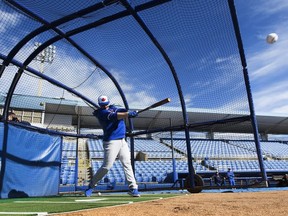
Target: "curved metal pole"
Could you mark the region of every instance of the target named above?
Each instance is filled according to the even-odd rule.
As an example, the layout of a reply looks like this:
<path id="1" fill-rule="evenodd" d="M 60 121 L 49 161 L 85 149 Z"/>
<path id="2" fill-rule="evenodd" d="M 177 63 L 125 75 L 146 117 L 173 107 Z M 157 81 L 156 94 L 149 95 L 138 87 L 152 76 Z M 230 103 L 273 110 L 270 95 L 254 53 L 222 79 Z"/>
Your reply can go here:
<path id="1" fill-rule="evenodd" d="M 70 31 L 66 34 L 57 28 L 55 28 L 59 25 L 77 18 L 86 14 L 100 9 L 107 5 L 114 3 L 114 0 L 106 0 L 105 2 L 99 3 L 87 8 L 81 10 L 55 21 L 50 23 L 33 13 L 21 5 L 15 2 L 11 1 L 10 3 L 15 7 L 23 11 L 45 25 L 35 30 L 20 41 L 10 52 L 8 56 L 5 60 L 0 70 L 0 78 L 6 66 L 10 63 L 13 58 L 26 43 L 36 36 L 42 33 L 47 30 L 52 29 L 59 35 L 49 40 L 51 42 L 46 42 L 39 50 L 34 52 L 35 53 L 40 52 L 47 46 L 61 39 L 61 37 L 67 40 L 77 49 L 89 59 L 107 75 L 112 81 L 115 85 L 118 90 L 126 108 L 129 109 L 128 104 L 123 92 L 115 78 L 99 63 L 90 55 L 69 37 L 76 34 L 84 31 L 115 20 L 129 15 L 128 11 L 124 11 L 114 15 L 104 18 L 100 20 L 78 28 Z M 171 0 L 163 0 L 157 3 L 153 1 L 145 3 L 136 7 L 135 10 L 140 11 L 147 9 L 156 5 L 164 3 Z M 33 56 L 36 57 L 38 54 L 29 56 Z M 25 60 L 28 62 L 33 60 Z M 128 122 L 131 124 L 131 121 Z"/>
<path id="2" fill-rule="evenodd" d="M 37 48 L 26 60 L 23 64 L 25 68 L 40 52 L 53 43 L 60 40 L 64 38 L 66 39 L 76 48 L 84 55 L 89 59 L 107 75 L 112 81 L 115 85 L 119 92 L 123 101 L 124 101 L 125 107 L 128 108 L 127 100 L 126 99 L 122 89 L 117 81 L 107 69 L 106 69 L 82 48 L 64 33 L 58 29 L 52 26 L 53 28 L 58 34 L 57 36 L 47 41 Z M 8 92 L 6 99 L 3 114 L 4 112 L 4 120 L 6 115 L 7 116 L 11 101 L 11 98 L 18 82 L 21 76 L 22 76 L 23 70 L 21 69 L 22 70 L 18 70 L 17 76 L 13 81 Z M 11 57 L 12 59 L 14 54 L 15 56 L 20 49 L 23 46 L 29 41 L 26 40 L 31 39 L 38 34 L 42 33 L 44 29 L 39 30 L 38 28 L 36 31 L 35 31 L 25 38 L 9 53 L 10 55 L 8 61 L 6 57 L 6 64 L 9 64 L 9 59 L 10 61 L 11 63 Z M 32 16 L 36 19 L 38 19 L 43 22 L 41 18 L 36 15 Z M 28 10 L 21 6 L 22 11 L 23 10 L 28 11 Z M 4 63 L 1 70 L 6 68 L 5 67 Z M 72 32 L 75 34 L 80 32 L 74 31 Z M 46 23 L 47 26 L 49 26 L 49 23 Z M 67 87 L 66 90 L 70 91 Z M 31 13 L 30 11 L 30 15 L 32 15 Z M 70 36 L 72 35 L 70 32 Z"/>
<path id="3" fill-rule="evenodd" d="M 43 24 L 42 26 L 36 29 L 24 37 L 21 41 L 17 43 L 9 53 L 7 57 L 4 61 L 1 67 L 0 72 L 0 78 L 3 73 L 6 67 L 23 46 L 36 36 L 42 33 L 51 29 L 58 33 L 62 31 L 56 28 L 58 26 L 65 23 L 78 18 L 89 13 L 96 11 L 104 7 L 103 3 L 102 2 L 83 9 L 74 13 L 68 15 L 52 22 L 50 23 L 33 13 L 18 3 L 14 1 L 8 1 L 9 3 L 18 9 L 25 12 L 27 14 L 32 17 L 33 17 Z"/>
<path id="4" fill-rule="evenodd" d="M 267 187 L 268 185 L 268 181 L 263 159 L 260 142 L 259 137 L 258 127 L 255 113 L 250 84 L 247 66 L 244 50 L 240 32 L 240 30 L 237 18 L 236 11 L 234 3 L 234 0 L 228 0 L 231 15 L 234 27 L 234 29 L 238 45 L 239 52 L 243 69 L 243 73 L 244 77 L 248 100 L 249 105 L 251 122 L 252 122 L 253 131 L 255 142 L 258 158 L 259 163 L 262 176 L 262 178 L 265 182 Z"/>
<path id="5" fill-rule="evenodd" d="M 17 44 L 9 54 L 8 58 L 5 59 L 5 62 L 2 66 L 0 70 L 0 78 L 3 73 L 5 69 L 5 65 L 9 65 L 9 64 L 20 49 L 29 41 L 36 36 L 47 30 L 52 29 L 59 35 L 47 41 L 30 55 L 30 58 L 26 59 L 24 66 L 28 65 L 41 51 L 54 42 L 63 38 L 65 38 L 76 48 L 92 61 L 97 66 L 105 72 L 115 85 L 118 90 L 126 108 L 129 109 L 127 101 L 123 92 L 115 78 L 101 65 L 93 58 L 83 49 L 65 34 L 60 30 L 55 27 L 59 25 L 69 21 L 85 14 L 99 9 L 103 7 L 103 3 L 99 3 L 88 8 L 82 10 L 50 23 L 38 16 L 19 4 L 15 2 L 10 2 L 17 8 L 23 11 L 41 22 L 45 24 L 28 35 Z M 107 17 L 95 22 L 71 31 L 69 34 L 70 36 L 95 27 L 129 15 L 130 14 L 125 11 L 117 14 L 113 16 Z M 19 69 L 19 70 L 13 81 L 8 93 L 5 103 L 4 114 L 4 118 L 7 117 L 13 93 L 20 78 L 23 72 L 23 69 Z M 154 6 L 156 4 L 154 2 L 148 2 L 139 6 L 135 9 L 140 11 Z M 134 131 L 132 119 L 129 119 L 130 130 Z M 131 147 L 132 145 L 132 152 L 134 152 L 134 138 L 132 138 Z M 164 3 L 170 0 L 164 0 L 157 4 Z M 131 157 L 133 161 L 132 165 L 134 169 L 134 157 Z M 110 2 L 109 0 L 105 1 L 105 5 Z"/>
<path id="6" fill-rule="evenodd" d="M 123 101 L 124 105 L 128 110 L 129 108 L 128 103 L 126 98 L 122 89 L 117 81 L 108 70 L 107 70 L 98 62 L 83 49 L 79 46 L 71 39 L 70 38 L 71 36 L 79 33 L 94 27 L 110 22 L 114 20 L 119 19 L 119 14 L 110 17 L 110 19 L 103 19 L 79 28 L 71 31 L 67 33 L 66 34 L 59 30 L 60 29 L 55 29 L 58 34 L 56 37 L 52 38 L 41 45 L 28 57 L 24 63 L 24 65 L 28 65 L 40 52 L 50 45 L 62 39 L 63 38 L 67 39 L 69 42 L 87 57 L 98 67 L 103 71 L 106 73 L 106 74 L 112 81 L 116 87 Z M 20 78 L 22 74 L 23 73 L 19 73 L 20 71 L 18 72 L 17 81 L 16 79 L 13 81 L 12 88 L 10 88 L 6 99 L 5 105 L 4 112 L 7 113 L 11 102 L 11 98 L 15 89 L 16 85 Z M 132 155 L 133 152 L 133 157 L 131 156 L 132 163 L 132 167 L 134 171 L 134 137 L 132 137 L 131 140 L 131 154 Z M 134 131 L 133 120 L 129 119 L 129 124 L 130 132 Z M 120 16 L 127 16 L 130 14 L 126 12 L 127 13 L 120 13 Z M 37 34 L 41 33 L 38 29 Z M 33 34 L 30 36 L 34 36 Z M 21 42 L 24 43 L 24 41 Z"/>
<path id="7" fill-rule="evenodd" d="M 75 95 L 94 106 L 94 107 L 98 108 L 98 105 L 85 96 L 70 88 L 56 80 L 51 78 L 46 75 L 27 66 L 25 66 L 21 63 L 15 60 L 10 61 L 15 65 L 19 67 L 18 72 L 19 73 L 15 74 L 13 81 L 8 92 L 9 96 L 7 96 L 5 104 L 4 105 L 4 110 L 6 110 L 7 112 L 3 112 L 3 119 L 6 119 L 8 111 L 9 106 L 11 101 L 11 98 L 13 94 L 13 92 L 20 78 L 22 73 L 23 73 L 24 69 L 35 75 L 44 79 L 53 84 L 70 92 Z M 0 58 L 4 59 L 6 58 L 4 55 L 0 54 Z M 7 99 L 8 100 L 10 101 L 7 102 Z"/>
<path id="8" fill-rule="evenodd" d="M 176 71 L 169 57 L 165 51 L 157 40 L 149 29 L 144 22 L 137 13 L 131 6 L 127 0 L 120 0 L 120 1 L 126 8 L 131 14 L 145 32 L 149 37 L 153 43 L 157 48 L 160 52 L 167 63 L 171 71 L 175 81 L 177 88 L 181 104 L 184 123 L 185 136 L 186 138 L 187 150 L 188 164 L 189 176 L 191 180 L 190 185 L 194 188 L 195 184 L 194 181 L 194 177 L 195 171 L 192 162 L 192 158 L 190 142 L 189 129 L 187 125 L 188 125 L 188 117 L 184 98 L 179 79 L 178 78 Z"/>

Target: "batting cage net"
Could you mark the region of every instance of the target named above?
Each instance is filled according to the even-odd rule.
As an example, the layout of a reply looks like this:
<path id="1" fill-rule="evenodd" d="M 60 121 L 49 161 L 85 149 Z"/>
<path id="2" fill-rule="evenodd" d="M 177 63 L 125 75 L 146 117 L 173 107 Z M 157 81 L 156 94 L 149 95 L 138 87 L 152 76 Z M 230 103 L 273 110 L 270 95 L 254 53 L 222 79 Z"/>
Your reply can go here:
<path id="1" fill-rule="evenodd" d="M 195 173 L 201 174 L 205 185 L 210 185 L 210 177 L 217 170 L 224 172 L 229 168 L 239 171 L 254 171 L 260 179 L 267 181 L 263 158 L 265 154 L 272 158 L 285 158 L 288 152 L 286 143 L 278 143 L 286 155 L 261 150 L 249 81 L 236 13 L 233 0 L 212 0 L 202 1 L 180 0 L 139 0 L 69 1 L 1 0 L 0 5 L 1 14 L 0 33 L 1 46 L 0 55 L 0 108 L 2 117 L 1 124 L 0 154 L 1 160 L 0 193 L 2 198 L 8 197 L 9 191 L 13 190 L 25 192 L 29 196 L 40 196 L 56 194 L 61 190 L 61 186 L 71 186 L 76 191 L 78 186 L 87 186 L 89 180 L 101 165 L 103 157 L 102 134 L 101 126 L 92 113 L 99 108 L 97 98 L 101 95 L 108 95 L 111 104 L 131 110 L 141 110 L 165 98 L 170 98 L 169 102 L 142 112 L 135 118 L 126 121 L 128 142 L 132 152 L 132 162 L 137 182 L 164 183 L 176 184 L 181 183 L 181 173 L 193 177 Z M 108 188 L 114 188 L 119 184 L 125 185 L 125 178 L 119 161 L 117 160 L 108 175 L 100 182 Z M 37 178 L 40 183 L 30 182 L 30 178 L 23 177 L 30 171 L 34 173 L 39 172 Z M 245 161 L 253 164 L 252 168 L 243 169 L 235 164 Z M 46 175 L 54 176 L 53 184 L 50 176 L 48 188 Z M 38 135 L 48 142 L 40 141 Z M 37 188 L 29 193 L 31 187 Z"/>

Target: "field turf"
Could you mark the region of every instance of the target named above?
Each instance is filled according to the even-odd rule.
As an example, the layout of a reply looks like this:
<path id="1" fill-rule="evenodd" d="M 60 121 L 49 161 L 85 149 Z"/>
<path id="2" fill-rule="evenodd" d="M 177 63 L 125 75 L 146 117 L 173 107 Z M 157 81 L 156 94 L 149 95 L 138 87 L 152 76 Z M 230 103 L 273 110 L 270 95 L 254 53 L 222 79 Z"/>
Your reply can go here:
<path id="1" fill-rule="evenodd" d="M 86 197 L 82 195 L 70 195 L 61 195 L 54 197 L 44 197 L 26 198 L 4 199 L 0 199 L 0 216 L 5 215 L 48 215 L 48 214 L 65 212 L 74 211 L 85 209 L 104 207 L 118 205 L 127 205 L 137 202 L 149 201 L 177 196 L 180 194 L 175 194 L 171 193 L 165 194 L 157 193 L 159 194 L 141 194 L 141 197 L 137 198 L 129 196 L 125 193 L 119 193 L 115 194 L 111 193 L 107 194 L 103 193 L 100 197 L 97 193 L 90 197 Z"/>

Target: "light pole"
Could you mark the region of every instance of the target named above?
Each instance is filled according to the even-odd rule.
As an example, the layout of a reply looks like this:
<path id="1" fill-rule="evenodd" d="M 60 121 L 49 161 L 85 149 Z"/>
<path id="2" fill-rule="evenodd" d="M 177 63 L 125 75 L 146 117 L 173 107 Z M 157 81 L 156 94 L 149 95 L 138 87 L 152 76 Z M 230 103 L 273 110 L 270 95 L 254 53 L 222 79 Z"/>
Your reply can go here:
<path id="1" fill-rule="evenodd" d="M 50 65 L 53 61 L 55 57 L 56 53 L 56 46 L 52 45 L 50 45 L 43 50 L 36 56 L 34 60 L 39 61 L 40 61 L 40 69 L 39 69 L 41 73 L 44 73 L 44 66 L 45 62 L 50 63 Z M 38 96 L 42 96 L 42 78 L 39 78 L 38 89 Z M 34 44 L 34 50 L 36 50 L 41 44 L 42 43 L 36 42 Z"/>

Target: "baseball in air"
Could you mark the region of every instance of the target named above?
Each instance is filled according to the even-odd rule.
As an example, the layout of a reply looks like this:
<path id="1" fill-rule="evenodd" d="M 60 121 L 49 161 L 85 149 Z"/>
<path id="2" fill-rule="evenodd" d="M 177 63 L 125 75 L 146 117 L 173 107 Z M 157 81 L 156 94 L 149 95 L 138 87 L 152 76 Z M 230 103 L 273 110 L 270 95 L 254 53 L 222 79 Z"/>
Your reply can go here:
<path id="1" fill-rule="evenodd" d="M 271 33 L 267 35 L 266 39 L 267 43 L 271 44 L 275 43 L 278 39 L 278 35 L 275 33 Z"/>

